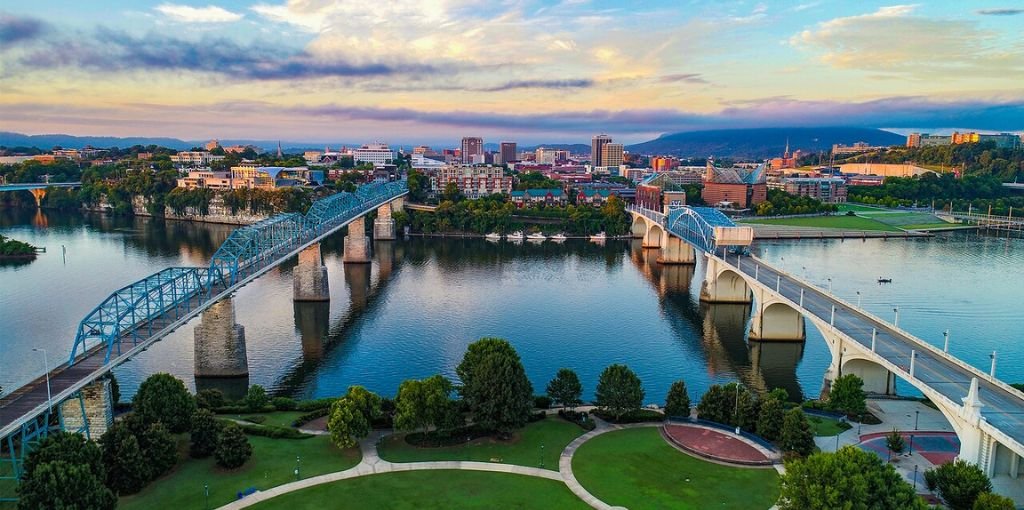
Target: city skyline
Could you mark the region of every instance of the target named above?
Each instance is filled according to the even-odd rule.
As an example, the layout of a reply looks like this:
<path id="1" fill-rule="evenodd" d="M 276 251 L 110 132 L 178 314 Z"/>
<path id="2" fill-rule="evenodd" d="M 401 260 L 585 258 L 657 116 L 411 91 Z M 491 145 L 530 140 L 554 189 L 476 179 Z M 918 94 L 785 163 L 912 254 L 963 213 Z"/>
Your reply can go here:
<path id="1" fill-rule="evenodd" d="M 1024 114 L 1024 41 L 1015 28 L 1024 18 L 1024 11 L 1005 3 L 893 5 L 887 2 L 782 2 L 776 3 L 648 2 L 638 9 L 622 2 L 574 0 L 491 4 L 473 1 L 393 2 L 368 10 L 356 2 L 220 1 L 200 4 L 156 1 L 134 2 L 111 0 L 99 7 L 58 0 L 0 8 L 0 123 L 9 131 L 87 135 L 306 140 L 421 140 L 425 143 L 452 142 L 469 135 L 531 143 L 581 142 L 602 131 L 627 145 L 677 131 L 726 128 L 842 125 L 911 130 L 970 129 L 1019 132 Z"/>

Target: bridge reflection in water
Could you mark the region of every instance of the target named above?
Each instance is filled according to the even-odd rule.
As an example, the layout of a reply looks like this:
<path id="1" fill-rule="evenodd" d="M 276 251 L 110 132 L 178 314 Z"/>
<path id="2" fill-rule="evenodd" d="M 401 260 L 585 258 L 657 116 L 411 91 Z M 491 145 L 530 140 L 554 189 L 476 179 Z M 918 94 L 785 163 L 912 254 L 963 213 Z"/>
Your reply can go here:
<path id="1" fill-rule="evenodd" d="M 641 247 L 642 240 L 636 239 L 631 242 L 630 260 L 651 284 L 658 295 L 663 312 L 679 338 L 690 338 L 695 330 L 700 336 L 700 343 L 706 369 L 713 379 L 733 375 L 744 385 L 756 391 L 765 392 L 775 388 L 784 388 L 792 401 L 804 400 L 804 395 L 797 376 L 797 369 L 804 352 L 805 342 L 768 342 L 748 341 L 751 306 L 745 303 L 734 304 L 728 303 L 716 304 L 700 302 L 693 284 L 695 273 L 699 274 L 698 283 L 703 281 L 703 267 L 691 264 L 662 264 L 657 261 L 658 251 Z"/>

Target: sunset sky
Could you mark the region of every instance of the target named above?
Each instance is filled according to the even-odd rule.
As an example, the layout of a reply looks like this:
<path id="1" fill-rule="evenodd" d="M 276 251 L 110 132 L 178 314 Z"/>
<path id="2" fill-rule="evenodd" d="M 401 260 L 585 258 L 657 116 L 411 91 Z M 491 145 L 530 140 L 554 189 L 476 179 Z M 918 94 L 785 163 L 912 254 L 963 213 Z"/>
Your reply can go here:
<path id="1" fill-rule="evenodd" d="M 466 135 L 531 142 L 587 142 L 592 135 L 604 131 L 627 143 L 647 140 L 662 133 L 708 128 L 841 125 L 912 129 L 964 128 L 991 131 L 1024 130 L 1024 3 L 1018 0 L 926 2 L 903 5 L 865 1 L 740 2 L 660 1 L 405 0 L 368 2 L 345 0 L 214 0 L 195 3 L 136 0 L 70 1 L 0 2 L 0 131 L 127 136 L 167 136 L 195 140 L 217 137 L 322 142 L 452 143 Z"/>

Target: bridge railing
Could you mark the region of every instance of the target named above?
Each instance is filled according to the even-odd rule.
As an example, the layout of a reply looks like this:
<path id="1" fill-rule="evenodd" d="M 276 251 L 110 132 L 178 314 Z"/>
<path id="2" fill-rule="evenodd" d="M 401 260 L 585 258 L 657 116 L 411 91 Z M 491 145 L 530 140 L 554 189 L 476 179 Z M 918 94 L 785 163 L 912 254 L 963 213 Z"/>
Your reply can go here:
<path id="1" fill-rule="evenodd" d="M 92 348 L 102 343 L 106 345 L 104 364 L 109 363 L 111 356 L 122 353 L 122 341 L 129 340 L 133 346 L 152 335 L 154 320 L 173 310 L 176 318 L 213 298 L 217 289 L 227 289 L 297 248 L 318 238 L 376 206 L 407 191 L 406 182 L 402 181 L 362 185 L 355 193 L 340 193 L 314 202 L 308 214 L 283 213 L 235 230 L 214 254 L 208 267 L 181 267 L 165 269 L 120 289 L 109 296 L 80 322 L 69 359 L 69 366 L 73 365 Z"/>

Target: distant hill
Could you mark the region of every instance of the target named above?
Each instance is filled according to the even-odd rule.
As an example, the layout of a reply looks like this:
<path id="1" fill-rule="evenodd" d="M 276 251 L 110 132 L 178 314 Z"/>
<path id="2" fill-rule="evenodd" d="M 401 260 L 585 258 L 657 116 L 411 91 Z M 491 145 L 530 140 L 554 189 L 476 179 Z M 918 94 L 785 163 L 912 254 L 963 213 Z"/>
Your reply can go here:
<path id="1" fill-rule="evenodd" d="M 174 138 L 154 137 L 125 137 L 79 136 L 60 134 L 28 135 L 17 133 L 0 131 L 0 146 L 11 147 L 35 147 L 47 151 L 56 146 L 72 149 L 80 149 L 86 146 L 97 148 L 117 147 L 122 149 L 136 145 L 156 145 L 178 150 L 187 150 L 193 147 L 202 147 L 210 140 L 196 140 L 188 141 Z M 306 150 L 323 150 L 326 145 L 334 149 L 344 146 L 351 147 L 359 145 L 339 142 L 326 144 L 307 142 L 281 141 L 284 152 L 294 153 Z M 279 141 L 220 139 L 221 146 L 252 145 L 270 151 L 276 150 Z"/>
<path id="2" fill-rule="evenodd" d="M 788 139 L 791 150 L 801 150 L 806 153 L 831 150 L 833 144 L 852 144 L 858 142 L 884 146 L 901 145 L 906 141 L 904 136 L 878 129 L 845 127 L 820 127 L 816 128 L 764 128 L 709 130 L 685 132 L 664 135 L 656 139 L 625 147 L 630 153 L 674 155 L 684 157 L 705 157 L 710 156 L 760 160 L 781 155 Z"/>

